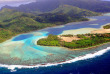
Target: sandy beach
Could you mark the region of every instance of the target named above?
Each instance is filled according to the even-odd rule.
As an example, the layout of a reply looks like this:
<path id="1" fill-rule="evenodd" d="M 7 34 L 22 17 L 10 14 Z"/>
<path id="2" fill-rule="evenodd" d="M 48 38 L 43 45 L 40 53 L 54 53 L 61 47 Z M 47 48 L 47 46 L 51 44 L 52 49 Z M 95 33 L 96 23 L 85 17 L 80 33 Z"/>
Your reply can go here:
<path id="1" fill-rule="evenodd" d="M 90 33 L 94 34 L 99 34 L 110 33 L 110 29 L 98 29 L 100 30 L 95 30 Z"/>
<path id="2" fill-rule="evenodd" d="M 102 27 L 98 29 L 94 28 L 82 28 L 74 30 L 70 30 L 62 31 L 64 32 L 60 35 L 66 35 L 71 34 L 71 35 L 84 34 L 90 33 L 93 34 L 99 34 L 110 33 L 110 29 L 103 29 L 103 26 L 108 25 L 110 24 L 110 23 L 108 23 L 106 24 L 102 26 L 100 26 Z M 72 42 L 74 40 L 79 40 L 81 39 L 76 36 L 70 37 L 59 36 L 57 36 L 63 40 L 61 41 Z M 96 25 L 98 24 L 93 24 Z M 79 49 L 78 48 L 78 50 L 79 50 Z"/>
<path id="3" fill-rule="evenodd" d="M 74 40 L 79 40 L 82 39 L 77 37 L 77 36 L 70 37 L 58 36 L 61 40 L 62 38 L 62 41 L 68 42 L 72 42 Z"/>
<path id="4" fill-rule="evenodd" d="M 93 28 L 82 28 L 74 30 L 70 30 L 62 31 L 64 32 L 60 35 L 72 34 L 73 35 L 82 34 L 91 33 L 91 31 L 97 30 L 99 29 Z"/>

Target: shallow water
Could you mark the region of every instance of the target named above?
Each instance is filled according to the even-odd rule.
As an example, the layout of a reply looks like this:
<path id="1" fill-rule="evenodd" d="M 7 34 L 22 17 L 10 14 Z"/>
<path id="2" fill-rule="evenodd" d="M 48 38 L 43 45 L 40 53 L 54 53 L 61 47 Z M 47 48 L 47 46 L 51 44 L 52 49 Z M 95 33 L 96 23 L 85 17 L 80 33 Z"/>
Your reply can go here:
<path id="1" fill-rule="evenodd" d="M 106 44 L 96 48 L 90 49 L 92 50 L 87 50 L 71 51 L 66 48 L 58 47 L 39 46 L 39 45 L 35 44 L 37 43 L 36 41 L 41 38 L 45 37 L 50 34 L 58 35 L 63 33 L 64 31 L 73 30 L 84 28 L 94 28 L 98 29 L 99 28 L 103 25 L 108 24 L 106 23 L 110 23 L 110 16 L 99 16 L 95 17 L 91 17 L 89 18 L 96 19 L 98 20 L 90 21 L 83 22 L 77 23 L 70 23 L 66 25 L 58 27 L 55 27 L 43 29 L 38 31 L 32 32 L 26 34 L 22 34 L 15 37 L 5 42 L 0 44 L 0 50 L 1 48 L 0 57 L 0 62 L 1 64 L 18 65 L 33 65 L 49 63 L 53 63 L 62 62 L 68 60 L 70 60 L 77 57 L 85 55 L 90 53 L 94 53 L 101 50 L 106 48 L 110 46 L 110 43 Z M 42 71 L 42 73 L 46 73 L 45 68 L 42 69 L 45 71 Z M 92 24 L 98 24 L 96 25 L 90 25 Z M 59 67 L 59 65 L 55 67 L 55 68 Z M 41 69 L 43 68 L 39 68 L 38 70 Z M 76 65 L 73 63 L 72 63 L 72 64 Z M 22 70 L 25 71 L 25 69 Z M 32 69 L 32 70 L 36 70 L 34 69 Z M 60 71 L 61 72 L 63 69 Z M 31 68 L 30 70 L 31 72 Z"/>

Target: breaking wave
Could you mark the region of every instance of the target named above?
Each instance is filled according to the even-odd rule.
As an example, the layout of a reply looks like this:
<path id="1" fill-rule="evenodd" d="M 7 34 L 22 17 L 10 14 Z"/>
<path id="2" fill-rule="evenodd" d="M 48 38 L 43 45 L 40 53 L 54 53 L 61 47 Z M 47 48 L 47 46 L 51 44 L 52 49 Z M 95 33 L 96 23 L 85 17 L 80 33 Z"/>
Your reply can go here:
<path id="1" fill-rule="evenodd" d="M 77 61 L 84 60 L 97 57 L 97 56 L 101 56 L 102 55 L 108 51 L 110 50 L 110 47 L 106 47 L 108 48 L 101 50 L 94 53 L 90 53 L 83 56 L 80 56 L 70 60 L 58 63 L 51 63 L 43 64 L 39 64 L 31 66 L 25 65 L 10 65 L 0 64 L 0 67 L 4 67 L 10 69 L 12 73 L 13 72 L 16 71 L 15 68 L 21 69 L 22 68 L 35 68 L 42 67 L 55 66 L 63 64 L 72 63 Z"/>

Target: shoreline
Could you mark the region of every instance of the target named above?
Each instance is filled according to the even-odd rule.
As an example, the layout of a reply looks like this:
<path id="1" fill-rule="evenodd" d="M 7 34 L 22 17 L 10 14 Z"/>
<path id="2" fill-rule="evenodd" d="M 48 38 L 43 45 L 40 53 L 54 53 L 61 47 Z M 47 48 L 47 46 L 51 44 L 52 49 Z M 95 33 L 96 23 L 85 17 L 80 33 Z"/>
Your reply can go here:
<path id="1" fill-rule="evenodd" d="M 110 42 L 106 42 L 108 43 L 104 43 L 97 45 L 85 48 L 73 49 L 68 49 L 72 51 L 77 50 L 90 50 L 90 49 L 99 47 L 106 44 L 110 43 Z"/>
<path id="2" fill-rule="evenodd" d="M 100 43 L 96 45 L 90 46 L 89 47 L 77 48 L 76 49 L 72 49 L 68 47 L 65 47 L 65 46 L 52 46 L 51 45 L 49 47 L 64 47 L 64 48 L 68 48 L 69 50 L 82 50 L 82 49 L 85 50 L 85 49 L 88 50 L 88 49 L 91 49 L 96 47 L 98 47 L 102 45 L 109 43 L 109 41 L 106 42 Z M 72 38 L 70 37 L 67 38 L 67 37 L 63 37 L 63 38 L 59 37 L 59 35 L 56 37 L 61 38 L 62 40 L 66 42 L 72 42 Z M 90 32 L 91 34 L 98 34 L 98 32 L 97 31 L 100 31 L 100 29 L 94 30 Z M 107 32 L 107 33 L 110 33 L 110 29 L 102 29 L 104 31 L 104 34 Z M 74 39 L 73 40 L 78 39 L 74 37 Z M 46 45 L 42 45 L 42 44 L 40 46 L 46 46 Z M 103 32 L 100 33 L 99 34 L 103 34 Z M 106 24 L 105 25 L 108 25 L 109 23 Z M 101 26 L 101 29 L 104 25 L 103 26 Z M 73 33 L 72 35 L 74 35 Z M 37 40 L 36 43 L 37 43 Z M 106 30 L 107 30 L 107 31 Z M 96 31 L 96 32 L 95 31 Z M 108 32 L 109 31 L 109 32 Z M 95 33 L 94 33 L 95 32 Z M 62 34 L 61 35 L 62 35 Z M 66 39 L 66 40 L 65 39 Z"/>
<path id="3" fill-rule="evenodd" d="M 39 64 L 33 65 L 12 65 L 0 64 L 0 67 L 4 67 L 10 69 L 12 73 L 13 72 L 17 70 L 15 69 L 29 68 L 34 68 L 45 67 L 54 66 L 66 64 L 75 62 L 88 59 L 98 57 L 96 56 L 101 56 L 102 55 L 108 51 L 110 50 L 110 47 L 107 47 L 103 49 L 93 53 L 88 53 L 88 54 L 76 57 L 69 60 L 60 62 L 52 63 Z"/>
<path id="4" fill-rule="evenodd" d="M 67 34 L 68 31 L 70 35 L 71 34 L 73 34 L 71 35 L 75 34 L 73 35 L 78 34 L 76 33 L 81 31 L 82 33 L 84 29 L 89 29 L 89 31 L 92 31 L 103 29 L 103 26 L 105 26 L 109 24 L 110 24 L 110 23 L 108 23 L 103 25 L 99 28 L 83 28 L 72 30 L 66 30 L 61 33 L 61 35 L 63 35 Z M 85 32 L 82 34 L 87 34 Z M 88 32 L 90 33 L 92 32 Z M 71 33 L 71 32 L 72 32 L 73 33 Z"/>
<path id="5" fill-rule="evenodd" d="M 47 64 L 38 64 L 38 65 L 33 65 L 32 67 L 31 65 L 5 65 L 5 64 L 0 64 L 0 67 L 5 67 L 12 70 L 11 71 L 15 71 L 15 68 L 21 69 L 21 68 L 36 68 L 36 67 L 47 67 L 47 66 L 56 66 L 56 65 L 60 65 L 60 64 L 72 63 L 72 62 L 75 62 L 80 60 L 85 60 L 83 58 L 86 57 L 86 55 L 88 55 L 87 53 L 86 55 L 80 56 L 79 57 L 76 57 L 72 59 L 71 60 L 63 61 L 63 62 L 58 62 L 58 63 L 47 63 Z M 47 27 L 42 29 L 48 29 L 48 28 L 52 28 L 52 27 Z M 80 23 L 80 22 L 72 22 L 72 23 Z M 91 55 L 94 55 L 95 53 L 90 53 Z M 40 30 L 36 30 L 36 31 L 39 31 L 42 30 L 41 28 Z M 28 33 L 22 33 L 22 34 L 28 34 Z M 83 21 L 83 22 L 88 22 L 88 21 Z M 69 23 L 64 25 L 68 25 Z M 58 26 L 62 26 L 62 25 L 58 25 Z M 33 32 L 33 31 L 28 32 L 30 33 L 30 32 Z M 53 29 L 55 26 L 53 26 Z M 14 36 L 15 37 L 19 35 Z M 99 52 L 98 50 L 97 52 Z M 10 40 L 13 38 L 13 37 Z M 89 59 L 87 58 L 87 59 Z M 20 35 L 20 34 L 19 34 Z M 110 48 L 110 47 L 109 47 Z M 101 51 L 101 50 L 100 50 Z M 91 57 L 91 56 L 90 56 Z"/>
<path id="6" fill-rule="evenodd" d="M 107 43 L 104 43 L 93 46 L 83 48 L 71 49 L 66 47 L 58 46 L 43 46 L 46 47 L 55 47 L 66 48 L 64 49 L 72 51 L 81 50 L 90 50 L 90 49 L 99 47 L 105 45 L 105 44 L 109 44 L 110 42 L 105 42 Z M 43 38 L 39 38 L 37 41 L 40 39 L 45 38 L 47 37 L 41 37 Z M 39 46 L 41 46 L 40 44 Z M 37 45 L 37 42 L 36 43 Z"/>
<path id="7" fill-rule="evenodd" d="M 53 28 L 58 28 L 60 26 L 70 25 L 73 24 L 71 23 L 76 24 L 84 22 L 94 21 L 98 19 L 94 19 L 88 18 L 90 20 L 86 21 L 82 21 L 76 22 L 71 22 L 63 24 L 53 26 L 47 27 L 40 29 L 27 32 L 23 33 L 16 34 L 16 35 L 11 37 L 11 38 L 8 39 L 3 42 L 0 43 L 0 44 L 6 42 L 8 40 L 12 40 L 13 38 L 18 36 L 22 34 L 28 34 L 32 32 L 39 31 L 44 29 Z"/>
<path id="8" fill-rule="evenodd" d="M 108 23 L 103 25 L 98 29 L 103 29 L 103 26 L 109 25 L 110 23 Z"/>

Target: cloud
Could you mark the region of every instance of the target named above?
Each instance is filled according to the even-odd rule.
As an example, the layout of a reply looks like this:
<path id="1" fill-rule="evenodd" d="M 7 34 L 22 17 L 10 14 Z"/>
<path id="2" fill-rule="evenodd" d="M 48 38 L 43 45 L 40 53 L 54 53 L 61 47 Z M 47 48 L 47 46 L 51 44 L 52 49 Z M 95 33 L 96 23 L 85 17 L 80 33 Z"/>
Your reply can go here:
<path id="1" fill-rule="evenodd" d="M 0 0 L 0 8 L 3 6 L 7 5 L 12 6 L 18 6 L 22 4 L 26 4 L 37 1 L 35 0 Z"/>
<path id="2" fill-rule="evenodd" d="M 0 0 L 0 3 L 8 3 L 6 2 L 10 3 L 11 1 L 11 3 L 16 2 L 20 2 L 18 3 L 23 2 L 35 2 L 37 0 Z"/>
<path id="3" fill-rule="evenodd" d="M 19 1 L 30 1 L 30 0 L 0 0 L 0 2 L 11 2 L 16 1 L 14 2 Z M 31 1 L 35 1 L 36 0 L 32 0 Z"/>

